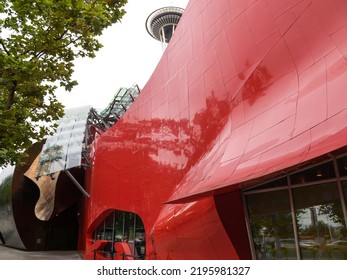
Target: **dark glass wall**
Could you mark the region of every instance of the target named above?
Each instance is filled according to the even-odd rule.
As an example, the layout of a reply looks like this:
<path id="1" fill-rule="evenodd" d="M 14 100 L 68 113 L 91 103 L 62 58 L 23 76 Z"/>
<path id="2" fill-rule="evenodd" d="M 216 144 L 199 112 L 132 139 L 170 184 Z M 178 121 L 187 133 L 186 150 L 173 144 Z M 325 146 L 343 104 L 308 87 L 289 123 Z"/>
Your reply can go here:
<path id="1" fill-rule="evenodd" d="M 94 241 L 99 240 L 105 240 L 110 242 L 113 249 L 114 243 L 119 242 L 124 242 L 128 243 L 131 250 L 131 254 L 138 259 L 144 259 L 146 251 L 145 248 L 145 231 L 144 226 L 142 221 L 138 215 L 130 212 L 118 211 L 115 210 L 108 216 L 103 220 L 94 232 Z"/>
<path id="2" fill-rule="evenodd" d="M 346 223 L 347 219 L 346 210 L 347 186 L 347 165 L 346 156 L 337 156 L 332 159 L 298 171 L 276 180 L 252 188 L 244 193 L 249 226 L 249 235 L 251 239 L 253 258 L 260 259 L 332 259 L 347 259 L 347 232 Z"/>

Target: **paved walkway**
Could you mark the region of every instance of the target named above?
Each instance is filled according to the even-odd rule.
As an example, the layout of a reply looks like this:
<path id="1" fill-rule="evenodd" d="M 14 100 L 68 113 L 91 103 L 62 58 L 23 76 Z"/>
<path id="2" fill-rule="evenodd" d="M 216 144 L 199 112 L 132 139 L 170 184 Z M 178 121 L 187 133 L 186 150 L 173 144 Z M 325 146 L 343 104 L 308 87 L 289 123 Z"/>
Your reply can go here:
<path id="1" fill-rule="evenodd" d="M 81 256 L 78 252 L 74 251 L 24 251 L 15 249 L 0 245 L 0 260 L 81 260 Z"/>

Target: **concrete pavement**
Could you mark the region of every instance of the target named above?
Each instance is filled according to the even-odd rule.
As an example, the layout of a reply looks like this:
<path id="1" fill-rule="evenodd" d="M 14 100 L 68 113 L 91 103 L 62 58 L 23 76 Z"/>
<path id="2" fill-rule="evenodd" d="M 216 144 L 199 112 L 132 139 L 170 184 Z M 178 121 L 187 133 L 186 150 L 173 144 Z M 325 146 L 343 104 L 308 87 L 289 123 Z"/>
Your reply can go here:
<path id="1" fill-rule="evenodd" d="M 76 251 L 24 251 L 11 248 L 1 245 L 0 246 L 0 260 L 80 260 L 82 259 L 80 254 Z"/>

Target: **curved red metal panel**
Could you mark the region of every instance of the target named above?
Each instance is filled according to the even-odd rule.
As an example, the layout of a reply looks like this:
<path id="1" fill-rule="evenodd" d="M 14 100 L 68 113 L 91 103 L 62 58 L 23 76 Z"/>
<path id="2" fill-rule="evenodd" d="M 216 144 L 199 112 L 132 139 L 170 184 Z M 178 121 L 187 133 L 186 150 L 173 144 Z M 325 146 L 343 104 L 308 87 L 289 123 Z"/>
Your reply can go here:
<path id="1" fill-rule="evenodd" d="M 167 205 L 163 207 L 154 228 L 151 239 L 153 248 L 150 257 L 158 259 L 240 259 L 234 247 L 224 229 L 220 224 L 220 219 L 214 205 L 213 197 L 182 205 L 181 204 Z"/>
<path id="2" fill-rule="evenodd" d="M 347 82 L 347 2 L 340 0 L 260 0 L 217 0 L 211 1 L 191 0 L 169 45 L 156 69 L 140 95 L 120 121 L 94 142 L 93 166 L 88 175 L 88 191 L 92 197 L 86 203 L 85 231 L 86 251 L 91 246 L 90 235 L 100 215 L 108 209 L 117 209 L 134 212 L 141 217 L 145 225 L 148 257 L 161 259 L 210 258 L 239 258 L 237 251 L 225 232 L 225 228 L 219 218 L 212 198 L 200 199 L 217 193 L 239 189 L 241 183 L 285 169 L 346 145 L 346 126 L 347 108 L 345 94 Z M 164 206 L 165 201 L 177 204 Z"/>

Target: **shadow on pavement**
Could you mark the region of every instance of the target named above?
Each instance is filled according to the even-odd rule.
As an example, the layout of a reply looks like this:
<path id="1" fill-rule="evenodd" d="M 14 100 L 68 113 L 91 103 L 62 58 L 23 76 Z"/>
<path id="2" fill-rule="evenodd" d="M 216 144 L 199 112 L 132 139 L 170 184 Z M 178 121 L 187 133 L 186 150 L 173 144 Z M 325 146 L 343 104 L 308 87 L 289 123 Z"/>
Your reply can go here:
<path id="1" fill-rule="evenodd" d="M 15 249 L 0 245 L 0 260 L 81 260 L 82 258 L 80 254 L 76 251 L 24 251 Z"/>

